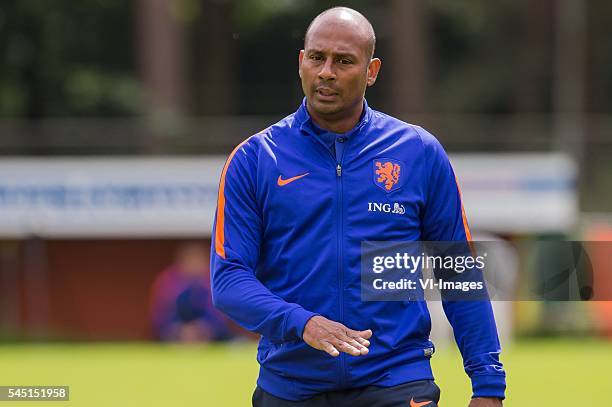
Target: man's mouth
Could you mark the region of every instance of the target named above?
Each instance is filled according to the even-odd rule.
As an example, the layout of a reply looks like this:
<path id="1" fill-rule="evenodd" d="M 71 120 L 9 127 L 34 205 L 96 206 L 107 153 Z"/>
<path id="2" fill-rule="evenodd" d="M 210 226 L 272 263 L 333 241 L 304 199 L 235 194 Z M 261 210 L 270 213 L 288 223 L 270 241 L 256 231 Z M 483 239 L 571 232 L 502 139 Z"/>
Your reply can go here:
<path id="1" fill-rule="evenodd" d="M 315 91 L 321 97 L 326 99 L 331 98 L 332 98 L 338 95 L 338 92 L 330 88 L 326 87 L 317 87 Z"/>

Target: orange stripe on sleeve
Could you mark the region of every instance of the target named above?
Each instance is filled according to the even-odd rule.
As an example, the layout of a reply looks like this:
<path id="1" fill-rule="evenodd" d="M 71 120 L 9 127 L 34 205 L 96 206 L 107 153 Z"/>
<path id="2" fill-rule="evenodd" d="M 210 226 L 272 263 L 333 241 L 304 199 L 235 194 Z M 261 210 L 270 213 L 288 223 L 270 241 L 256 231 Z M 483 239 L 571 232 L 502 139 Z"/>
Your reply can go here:
<path id="1" fill-rule="evenodd" d="M 228 167 L 235 154 L 240 148 L 243 145 L 251 138 L 249 137 L 237 146 L 234 149 L 229 156 L 223 168 L 220 179 L 218 194 L 217 208 L 215 230 L 215 252 L 221 257 L 225 259 L 224 243 L 225 243 L 224 229 L 225 217 L 224 219 L 225 205 L 225 178 Z"/>
<path id="2" fill-rule="evenodd" d="M 468 241 L 472 241 L 472 238 L 467 219 L 462 201 L 462 195 L 458 180 L 456 176 L 455 174 L 455 177 L 456 183 L 460 197 L 460 201 L 461 207 L 462 217 L 464 228 L 465 233 Z"/>

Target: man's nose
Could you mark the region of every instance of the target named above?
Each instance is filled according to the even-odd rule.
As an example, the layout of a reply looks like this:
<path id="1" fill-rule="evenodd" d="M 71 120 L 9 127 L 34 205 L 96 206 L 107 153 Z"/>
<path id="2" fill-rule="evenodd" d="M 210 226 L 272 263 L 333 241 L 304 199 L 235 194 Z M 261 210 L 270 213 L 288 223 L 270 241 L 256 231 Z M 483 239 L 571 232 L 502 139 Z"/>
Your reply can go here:
<path id="1" fill-rule="evenodd" d="M 335 79 L 336 76 L 333 67 L 333 60 L 330 58 L 328 58 L 323 65 L 318 75 L 320 79 L 325 80 L 331 80 Z"/>

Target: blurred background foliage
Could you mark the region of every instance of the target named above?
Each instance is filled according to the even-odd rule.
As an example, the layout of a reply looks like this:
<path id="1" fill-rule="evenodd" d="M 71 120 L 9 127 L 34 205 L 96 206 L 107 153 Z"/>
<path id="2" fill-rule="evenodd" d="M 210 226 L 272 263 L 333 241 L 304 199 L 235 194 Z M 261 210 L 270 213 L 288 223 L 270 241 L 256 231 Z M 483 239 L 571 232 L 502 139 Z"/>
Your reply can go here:
<path id="1" fill-rule="evenodd" d="M 424 89 L 417 110 L 422 112 L 483 113 L 553 112 L 556 0 L 531 1 L 527 0 L 473 1 L 432 0 L 416 6 L 388 0 L 344 2 L 364 12 L 372 20 L 378 35 L 377 55 L 384 60 L 380 81 L 369 96 L 374 106 L 386 111 L 401 110 L 388 95 L 398 82 L 411 82 L 411 66 L 424 64 L 428 76 L 416 78 Z M 4 0 L 0 9 L 0 49 L 5 57 L 0 62 L 0 117 L 41 118 L 63 116 L 132 116 L 145 114 L 148 88 L 142 50 L 147 40 L 138 35 L 148 3 L 160 3 L 155 1 L 86 0 L 80 1 Z M 182 98 L 179 111 L 192 115 L 223 114 L 273 114 L 292 111 L 301 96 L 297 75 L 297 51 L 301 48 L 305 26 L 321 10 L 343 2 L 282 0 L 178 0 L 169 2 L 169 25 L 175 25 L 179 62 Z M 607 0 L 584 0 L 586 11 L 586 112 L 609 112 L 612 107 L 612 27 L 609 23 L 612 6 Z M 413 46 L 409 27 L 396 28 L 394 17 L 409 12 L 423 36 L 421 58 L 410 61 L 398 61 L 397 42 L 407 49 Z"/>
<path id="2" fill-rule="evenodd" d="M 115 0 L 91 0 L 76 2 L 63 0 L 50 2 L 37 0 L 2 1 L 0 9 L 0 49 L 4 57 L 0 63 L 0 112 L 1 116 L 32 118 L 93 115 L 102 116 L 138 114 L 141 89 L 138 78 L 134 56 L 133 20 L 134 3 Z"/>

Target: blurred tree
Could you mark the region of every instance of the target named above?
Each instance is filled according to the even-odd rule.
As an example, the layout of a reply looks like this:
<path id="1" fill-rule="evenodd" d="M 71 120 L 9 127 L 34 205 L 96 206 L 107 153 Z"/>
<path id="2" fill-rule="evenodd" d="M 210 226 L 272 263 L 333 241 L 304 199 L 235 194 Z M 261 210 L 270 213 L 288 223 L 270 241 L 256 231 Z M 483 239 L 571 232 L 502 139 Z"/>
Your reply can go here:
<path id="1" fill-rule="evenodd" d="M 390 111 L 398 114 L 403 113 L 416 113 L 429 111 L 430 63 L 430 46 L 429 11 L 426 0 L 405 1 L 401 0 L 392 0 L 387 12 L 391 27 L 391 33 L 388 38 L 390 51 L 386 57 L 389 68 L 386 73 L 392 77 L 386 90 L 390 98 Z"/>
<path id="2" fill-rule="evenodd" d="M 554 0 L 542 0 L 538 1 L 526 0 L 520 0 L 520 27 L 519 36 L 520 42 L 518 68 L 517 74 L 518 78 L 517 85 L 514 97 L 513 110 L 517 114 L 541 112 L 549 110 L 551 105 L 551 95 L 552 73 L 551 69 L 553 54 L 553 6 Z"/>
<path id="3" fill-rule="evenodd" d="M 553 68 L 554 75 L 553 90 L 553 107 L 555 114 L 555 138 L 556 150 L 568 153 L 578 159 L 583 158 L 584 138 L 584 120 L 586 93 L 586 28 L 588 19 L 587 6 L 585 2 L 577 2 L 573 0 L 557 0 L 555 6 L 555 58 Z"/>
<path id="4" fill-rule="evenodd" d="M 235 71 L 236 52 L 235 41 L 239 39 L 239 34 L 234 25 L 234 0 L 201 0 L 202 13 L 199 20 L 195 22 L 193 35 L 194 51 L 194 67 L 196 71 L 194 76 L 193 99 L 196 104 L 194 111 L 199 114 L 216 115 L 235 113 L 234 91 L 236 78 Z"/>
<path id="5" fill-rule="evenodd" d="M 56 0 L 52 2 L 36 0 L 4 0 L 0 6 L 0 51 L 6 56 L 0 62 L 0 116 L 26 117 L 34 119 L 51 116 L 106 115 L 121 115 L 138 113 L 141 105 L 140 90 L 134 67 L 134 46 L 132 28 L 133 3 L 120 0 L 84 0 L 77 2 L 66 0 Z"/>
<path id="6" fill-rule="evenodd" d="M 507 113 L 511 111 L 513 98 L 518 78 L 516 77 L 519 45 L 517 30 L 519 24 L 518 2 L 511 0 L 502 0 L 494 2 L 483 0 L 475 0 L 468 2 L 459 2 L 451 0 L 431 0 L 434 73 L 432 79 L 433 91 L 435 96 L 433 109 L 444 112 L 452 112 Z"/>
<path id="7" fill-rule="evenodd" d="M 147 104 L 154 114 L 179 114 L 185 109 L 186 72 L 184 67 L 185 61 L 185 38 L 181 16 L 176 8 L 172 7 L 174 3 L 163 0 L 137 0 L 138 48 L 141 77 L 146 90 Z"/>
<path id="8" fill-rule="evenodd" d="M 589 66 L 587 101 L 588 110 L 600 113 L 612 111 L 612 41 L 608 40 L 612 37 L 612 2 L 605 0 L 590 0 L 589 5 L 588 44 L 587 43 L 589 53 L 588 60 Z"/>

